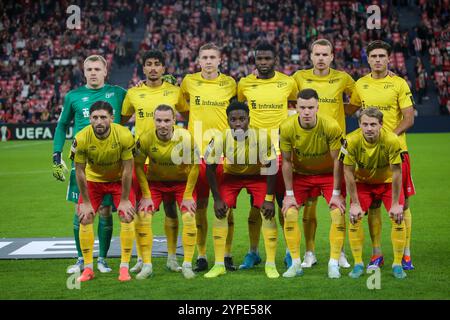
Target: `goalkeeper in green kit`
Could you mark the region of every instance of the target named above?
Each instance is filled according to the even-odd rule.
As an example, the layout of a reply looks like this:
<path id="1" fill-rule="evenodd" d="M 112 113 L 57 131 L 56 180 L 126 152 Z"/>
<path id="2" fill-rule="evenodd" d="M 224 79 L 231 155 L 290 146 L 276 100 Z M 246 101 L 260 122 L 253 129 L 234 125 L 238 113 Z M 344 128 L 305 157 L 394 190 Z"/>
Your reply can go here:
<path id="1" fill-rule="evenodd" d="M 124 98 L 126 94 L 126 90 L 118 86 L 105 84 L 105 79 L 107 75 L 107 62 L 101 55 L 90 55 L 84 62 L 84 74 L 86 78 L 86 85 L 70 91 L 65 95 L 63 109 L 58 122 L 54 137 L 53 152 L 53 175 L 57 180 L 65 181 L 64 171 L 67 170 L 61 155 L 64 146 L 67 130 L 72 120 L 74 120 L 73 136 L 82 129 L 90 124 L 89 117 L 89 109 L 92 104 L 98 101 L 103 101 L 107 102 L 113 106 L 114 116 L 114 123 L 120 123 L 120 119 L 122 104 Z M 99 241 L 98 270 L 103 273 L 112 271 L 107 264 L 105 259 L 110 245 L 113 227 L 113 221 L 111 213 L 113 203 L 110 196 L 106 196 L 98 211 L 99 216 L 98 233 Z M 77 206 L 75 206 L 75 212 L 73 223 L 75 240 L 78 253 L 78 258 L 76 264 L 68 267 L 66 272 L 70 274 L 81 272 L 84 266 L 83 256 L 81 251 L 79 237 L 79 220 L 77 212 Z M 75 175 L 75 169 L 72 163 L 67 194 L 67 200 L 77 204 L 79 193 Z"/>

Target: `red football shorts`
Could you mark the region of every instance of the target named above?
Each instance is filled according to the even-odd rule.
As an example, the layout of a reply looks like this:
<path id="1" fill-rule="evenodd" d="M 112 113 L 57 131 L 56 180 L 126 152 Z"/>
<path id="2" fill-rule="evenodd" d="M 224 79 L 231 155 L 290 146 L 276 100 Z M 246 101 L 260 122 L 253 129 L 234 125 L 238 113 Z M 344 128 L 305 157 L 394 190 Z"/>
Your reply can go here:
<path id="1" fill-rule="evenodd" d="M 416 194 L 414 184 L 412 178 L 411 171 L 410 158 L 408 153 L 406 152 L 405 152 L 401 154 L 402 160 L 402 180 L 403 192 L 406 198 L 408 198 L 411 196 Z"/>
<path id="2" fill-rule="evenodd" d="M 181 211 L 183 211 L 183 208 L 181 208 L 181 205 L 186 187 L 186 181 L 150 181 L 149 186 L 150 190 L 153 203 L 154 203 L 155 211 L 159 210 L 159 207 L 162 201 L 165 203 L 169 202 L 170 203 L 176 200 Z M 196 201 L 197 197 L 194 189 L 193 196 L 193 200 Z"/>
<path id="3" fill-rule="evenodd" d="M 195 190 L 196 190 L 197 198 L 201 199 L 208 198 L 209 198 L 209 194 L 210 188 L 207 178 L 206 173 L 206 163 L 204 159 L 202 157 L 199 169 L 199 174 Z M 223 174 L 223 160 L 222 158 L 220 162 L 217 166 L 216 171 L 216 176 L 218 185 L 220 186 Z"/>
<path id="4" fill-rule="evenodd" d="M 315 198 L 321 195 L 326 199 L 328 204 L 331 200 L 334 183 L 333 173 L 324 174 L 316 175 L 307 175 L 297 174 L 293 173 L 293 189 L 297 204 L 301 205 L 305 204 L 308 198 Z M 344 181 L 342 181 L 341 188 L 341 194 L 345 199 L 346 193 L 346 189 Z"/>
<path id="5" fill-rule="evenodd" d="M 254 207 L 261 208 L 265 198 L 267 186 L 267 177 L 259 175 L 233 175 L 224 173 L 222 181 L 220 188 L 221 197 L 228 207 L 232 208 L 236 208 L 236 201 L 240 191 L 245 188 L 252 197 Z"/>
<path id="6" fill-rule="evenodd" d="M 120 201 L 122 193 L 122 185 L 121 181 L 111 182 L 97 182 L 87 181 L 87 185 L 88 193 L 92 207 L 96 213 L 102 202 L 105 195 L 111 194 L 113 201 L 115 207 L 118 208 Z M 132 188 L 128 198 L 134 207 L 136 203 L 135 194 Z M 79 204 L 84 203 L 80 192 L 78 204 L 79 209 Z"/>
<path id="7" fill-rule="evenodd" d="M 371 205 L 374 200 L 382 200 L 387 211 L 389 211 L 391 207 L 392 201 L 392 184 L 390 183 L 374 184 L 356 183 L 358 196 L 360 203 L 363 212 L 367 212 Z M 400 194 L 399 203 L 404 206 L 404 198 L 403 187 Z"/>

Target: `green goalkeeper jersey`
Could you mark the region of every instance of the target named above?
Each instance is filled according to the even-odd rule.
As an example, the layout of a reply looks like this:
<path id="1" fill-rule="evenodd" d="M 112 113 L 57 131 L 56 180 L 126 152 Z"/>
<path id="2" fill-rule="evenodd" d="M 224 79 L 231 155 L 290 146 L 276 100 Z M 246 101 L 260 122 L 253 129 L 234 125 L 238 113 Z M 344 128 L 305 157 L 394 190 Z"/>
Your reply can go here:
<path id="1" fill-rule="evenodd" d="M 90 124 L 89 115 L 89 109 L 92 104 L 98 101 L 104 101 L 109 103 L 112 105 L 114 113 L 114 122 L 120 124 L 122 103 L 126 94 L 126 90 L 118 86 L 106 84 L 100 89 L 90 89 L 85 86 L 69 91 L 66 95 L 64 101 L 64 105 L 56 129 L 54 139 L 53 152 L 62 152 L 64 146 L 67 130 L 72 120 L 74 120 L 73 137 L 83 128 Z"/>

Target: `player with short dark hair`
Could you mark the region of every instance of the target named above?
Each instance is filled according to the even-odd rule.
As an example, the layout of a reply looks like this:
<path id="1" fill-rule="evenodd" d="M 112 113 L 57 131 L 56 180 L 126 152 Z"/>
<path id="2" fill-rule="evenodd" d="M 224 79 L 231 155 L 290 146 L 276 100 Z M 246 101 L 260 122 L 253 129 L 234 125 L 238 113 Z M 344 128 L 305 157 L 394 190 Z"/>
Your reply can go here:
<path id="1" fill-rule="evenodd" d="M 350 102 L 350 108 L 352 112 L 360 108 L 365 109 L 371 107 L 379 109 L 384 114 L 384 122 L 383 127 L 399 136 L 402 149 L 402 181 L 405 198 L 404 213 L 407 237 L 404 255 L 402 261 L 402 265 L 405 270 L 410 270 L 414 269 L 411 258 L 410 246 L 412 217 L 409 207 L 409 198 L 415 194 L 415 189 L 412 178 L 410 160 L 406 140 L 406 131 L 414 125 L 414 102 L 411 90 L 404 79 L 398 76 L 389 76 L 388 66 L 391 49 L 389 44 L 379 39 L 370 43 L 367 48 L 368 62 L 372 72 L 357 80 Z M 368 212 L 372 243 L 372 258 L 367 268 L 377 268 L 385 264 L 381 249 L 381 202 L 375 200 Z"/>
<path id="2" fill-rule="evenodd" d="M 343 182 L 342 166 L 338 158 L 342 137 L 342 130 L 335 119 L 318 114 L 319 104 L 319 97 L 315 89 L 304 89 L 298 93 L 297 108 L 298 116 L 292 116 L 283 122 L 280 128 L 280 146 L 283 160 L 282 169 L 286 192 L 283 203 L 283 213 L 285 218 L 284 227 L 284 233 L 289 251 L 293 259 L 292 264 L 282 277 L 295 277 L 303 274 L 300 257 L 300 229 L 298 225 L 299 207 L 304 204 L 312 195 L 322 194 L 326 200 L 330 208 L 331 225 L 329 234 L 330 244 L 330 257 L 328 265 L 328 278 L 340 278 L 338 263 L 345 236 L 345 190 L 341 193 L 342 189 L 345 189 Z"/>
<path id="3" fill-rule="evenodd" d="M 215 257 L 215 264 L 211 270 L 205 274 L 205 278 L 213 278 L 226 273 L 223 260 L 228 227 L 227 217 L 230 209 L 236 207 L 237 198 L 241 190 L 245 188 L 252 197 L 252 205 L 259 210 L 262 217 L 262 231 L 264 239 L 266 258 L 265 273 L 270 278 L 278 278 L 279 274 L 276 268 L 275 259 L 278 233 L 275 215 L 274 200 L 275 184 L 277 169 L 276 151 L 266 130 L 249 129 L 249 107 L 241 102 L 232 102 L 227 109 L 227 116 L 230 129 L 227 129 L 223 137 L 212 139 L 208 146 L 205 156 L 207 164 L 207 177 L 213 194 L 215 215 L 213 227 L 213 233 Z M 224 172 L 219 191 L 216 174 L 217 165 L 221 160 L 222 153 L 224 157 L 223 162 Z"/>
<path id="4" fill-rule="evenodd" d="M 90 125 L 81 130 L 75 137 L 72 147 L 72 153 L 71 158 L 75 161 L 76 177 L 80 192 L 78 204 L 78 215 L 80 224 L 79 238 L 85 264 L 83 272 L 77 280 L 82 282 L 94 279 L 93 262 L 94 235 L 93 222 L 98 209 L 105 195 L 110 195 L 118 211 L 121 222 L 120 238 L 121 242 L 121 259 L 119 281 L 129 281 L 131 278 L 128 272 L 128 266 L 131 256 L 134 237 L 134 224 L 133 217 L 135 213 L 135 197 L 131 187 L 133 161 L 134 141 L 132 134 L 127 128 L 113 122 L 113 108 L 108 102 L 98 101 L 90 109 Z"/>

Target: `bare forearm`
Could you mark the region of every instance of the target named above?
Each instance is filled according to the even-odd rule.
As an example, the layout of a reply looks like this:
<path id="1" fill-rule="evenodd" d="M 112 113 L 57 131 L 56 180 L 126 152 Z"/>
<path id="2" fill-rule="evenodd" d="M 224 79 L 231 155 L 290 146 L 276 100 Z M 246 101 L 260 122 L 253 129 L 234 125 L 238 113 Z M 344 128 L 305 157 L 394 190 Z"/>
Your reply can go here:
<path id="1" fill-rule="evenodd" d="M 80 193 L 85 202 L 90 202 L 89 194 L 88 193 L 87 182 L 84 168 L 80 168 L 79 169 L 78 164 L 76 164 L 77 168 L 76 169 L 76 178 Z"/>
<path id="2" fill-rule="evenodd" d="M 275 187 L 276 175 L 268 175 L 267 178 L 267 189 L 266 194 L 271 195 L 273 195 L 275 192 Z"/>
<path id="3" fill-rule="evenodd" d="M 292 162 L 289 160 L 285 160 L 283 157 L 282 168 L 282 172 L 286 190 L 293 190 L 293 177 Z"/>
<path id="4" fill-rule="evenodd" d="M 343 167 L 343 163 L 340 161 L 339 160 L 337 154 L 334 160 L 333 179 L 333 189 L 338 190 L 342 189 L 341 188 L 342 183 Z"/>
<path id="5" fill-rule="evenodd" d="M 151 198 L 151 193 L 149 187 L 146 175 L 144 171 L 144 163 L 135 162 L 136 177 L 137 177 L 140 187 L 143 197 L 147 198 Z"/>
<path id="6" fill-rule="evenodd" d="M 360 107 L 360 106 L 353 105 L 349 103 L 345 103 L 344 106 L 344 111 L 346 116 L 350 116 L 354 114 Z"/>
<path id="7" fill-rule="evenodd" d="M 402 185 L 402 178 L 401 169 L 396 169 L 398 170 L 393 171 L 392 184 L 392 199 L 393 203 L 399 203 L 400 194 Z"/>
<path id="8" fill-rule="evenodd" d="M 414 118 L 410 119 L 411 118 L 404 118 L 394 130 L 394 133 L 398 135 L 400 135 L 405 132 L 414 125 Z"/>
<path id="9" fill-rule="evenodd" d="M 346 170 L 344 171 L 345 175 L 345 178 L 347 190 L 347 193 L 350 195 L 352 203 L 356 203 L 359 204 L 359 199 L 358 197 L 356 184 L 353 172 L 350 172 Z"/>
<path id="10" fill-rule="evenodd" d="M 121 118 L 121 125 L 123 125 L 127 123 L 132 116 L 124 115 L 122 115 Z"/>
<path id="11" fill-rule="evenodd" d="M 128 200 L 131 188 L 132 180 L 132 160 L 126 160 L 128 161 L 124 163 L 124 168 L 122 172 L 122 191 L 121 200 Z"/>

